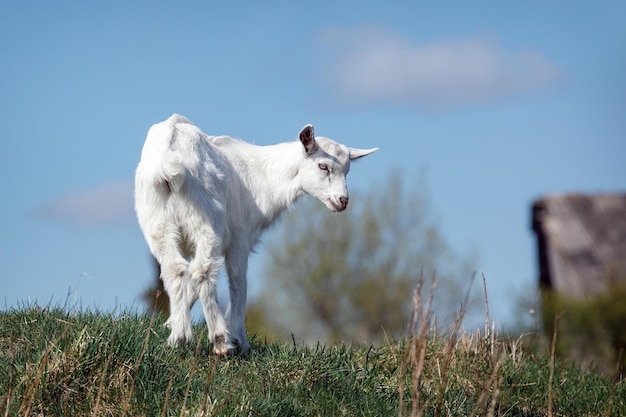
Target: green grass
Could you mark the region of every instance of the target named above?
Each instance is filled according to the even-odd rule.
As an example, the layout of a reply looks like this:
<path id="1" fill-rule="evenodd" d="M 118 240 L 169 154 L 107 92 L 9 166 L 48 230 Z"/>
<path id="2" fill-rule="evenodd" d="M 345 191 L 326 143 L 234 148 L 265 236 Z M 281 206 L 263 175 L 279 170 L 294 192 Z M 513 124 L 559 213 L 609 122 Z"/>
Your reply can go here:
<path id="1" fill-rule="evenodd" d="M 443 338 L 426 332 L 376 348 L 368 346 L 325 346 L 307 347 L 290 342 L 266 343 L 258 338 L 252 338 L 252 352 L 243 356 L 219 359 L 212 354 L 204 325 L 194 328 L 197 343 L 186 351 L 165 346 L 168 331 L 161 320 L 135 314 L 116 316 L 98 313 L 69 313 L 60 309 L 35 308 L 0 312 L 0 416 L 125 416 L 188 416 L 205 415 L 260 416 L 390 416 L 398 415 L 451 416 L 486 415 L 515 416 L 626 416 L 626 384 L 551 359 L 548 351 L 544 358 L 523 354 L 517 341 L 501 341 L 475 334 Z"/>

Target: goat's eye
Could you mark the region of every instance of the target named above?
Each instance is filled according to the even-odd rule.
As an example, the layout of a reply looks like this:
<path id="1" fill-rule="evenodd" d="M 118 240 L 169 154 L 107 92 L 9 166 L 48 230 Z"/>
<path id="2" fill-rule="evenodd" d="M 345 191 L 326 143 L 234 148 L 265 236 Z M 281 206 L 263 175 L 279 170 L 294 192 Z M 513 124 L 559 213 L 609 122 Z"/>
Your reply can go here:
<path id="1" fill-rule="evenodd" d="M 319 164 L 318 165 L 319 169 L 324 171 L 328 171 L 328 165 L 326 164 L 321 163 Z"/>

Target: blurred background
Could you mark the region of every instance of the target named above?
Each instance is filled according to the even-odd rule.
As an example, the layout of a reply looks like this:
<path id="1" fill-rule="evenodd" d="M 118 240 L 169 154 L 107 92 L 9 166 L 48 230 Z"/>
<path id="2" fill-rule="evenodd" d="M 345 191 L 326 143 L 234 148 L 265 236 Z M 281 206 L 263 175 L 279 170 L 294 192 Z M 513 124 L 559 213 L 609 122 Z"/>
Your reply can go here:
<path id="1" fill-rule="evenodd" d="M 0 111 L 3 197 L 0 206 L 1 307 L 67 305 L 113 312 L 148 309 L 144 294 L 154 285 L 156 270 L 133 214 L 133 177 L 148 127 L 176 112 L 184 115 L 209 134 L 225 134 L 263 145 L 295 139 L 301 126 L 312 122 L 317 133 L 358 148 L 381 147 L 378 152 L 353 165 L 348 180 L 352 199 L 348 212 L 336 216 L 306 201 L 266 236 L 257 256 L 252 256 L 249 275 L 251 312 L 258 312 L 268 300 L 283 315 L 298 309 L 281 290 L 311 277 L 310 271 L 325 265 L 329 282 L 312 281 L 311 304 L 300 304 L 305 317 L 310 306 L 322 315 L 347 318 L 356 311 L 354 297 L 371 299 L 365 318 L 389 314 L 402 327 L 417 277 L 438 277 L 443 317 L 457 310 L 475 271 L 472 305 L 484 310 L 481 273 L 485 274 L 491 318 L 500 329 L 530 324 L 529 312 L 538 298 L 538 264 L 531 215 L 532 201 L 550 193 L 622 193 L 626 185 L 626 25 L 625 2 L 442 2 L 420 5 L 413 1 L 378 4 L 359 1 L 273 2 L 1 2 L 0 7 Z M 308 241 L 299 239 L 329 223 L 344 246 L 346 234 L 358 243 L 327 265 L 320 261 L 304 272 L 290 270 L 288 261 Z M 341 339 L 356 331 L 370 338 L 376 331 L 331 322 L 315 322 L 298 337 Z M 383 300 L 404 299 L 402 306 L 374 302 L 384 288 L 394 290 Z M 331 308 L 317 294 L 350 294 Z M 302 223 L 308 211 L 319 213 L 314 224 Z M 303 331 L 293 323 L 283 323 L 283 329 Z M 378 286 L 359 277 L 380 277 Z"/>

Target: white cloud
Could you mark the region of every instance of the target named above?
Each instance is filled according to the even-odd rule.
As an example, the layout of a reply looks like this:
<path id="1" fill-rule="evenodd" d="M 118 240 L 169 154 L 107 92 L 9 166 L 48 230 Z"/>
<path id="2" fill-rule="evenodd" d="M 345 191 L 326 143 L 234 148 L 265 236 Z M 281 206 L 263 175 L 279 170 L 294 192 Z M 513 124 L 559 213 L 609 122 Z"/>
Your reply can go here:
<path id="1" fill-rule="evenodd" d="M 40 218 L 64 222 L 78 227 L 88 227 L 103 226 L 128 223 L 134 219 L 133 182 L 129 180 L 122 180 L 103 184 L 90 190 L 70 192 L 52 200 L 35 210 L 35 215 Z"/>
<path id="2" fill-rule="evenodd" d="M 335 99 L 343 103 L 369 103 L 376 102 L 411 103 L 429 107 L 439 107 L 477 103 L 543 89 L 557 83 L 562 77 L 562 71 L 541 54 L 531 51 L 506 51 L 494 39 L 478 37 L 419 44 L 383 29 L 375 27 L 363 27 L 352 30 L 334 29 L 323 31 L 318 39 L 318 46 L 322 47 L 324 77 L 334 91 Z"/>

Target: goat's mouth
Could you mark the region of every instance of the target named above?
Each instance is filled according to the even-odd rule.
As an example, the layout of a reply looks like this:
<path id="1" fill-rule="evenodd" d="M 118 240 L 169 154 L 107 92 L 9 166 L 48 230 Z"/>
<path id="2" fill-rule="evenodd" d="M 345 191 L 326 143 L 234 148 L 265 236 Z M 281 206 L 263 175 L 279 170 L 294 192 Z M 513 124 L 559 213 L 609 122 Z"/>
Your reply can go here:
<path id="1" fill-rule="evenodd" d="M 344 211 L 347 207 L 340 204 L 335 203 L 331 198 L 328 198 L 327 200 L 330 204 L 334 210 L 336 212 L 340 212 Z"/>

